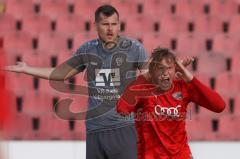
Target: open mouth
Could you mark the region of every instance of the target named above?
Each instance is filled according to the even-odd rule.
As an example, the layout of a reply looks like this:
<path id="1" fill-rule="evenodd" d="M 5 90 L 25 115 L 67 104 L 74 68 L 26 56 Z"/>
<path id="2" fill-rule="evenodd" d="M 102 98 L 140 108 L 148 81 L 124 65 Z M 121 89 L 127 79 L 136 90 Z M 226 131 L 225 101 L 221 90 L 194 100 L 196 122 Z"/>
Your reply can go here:
<path id="1" fill-rule="evenodd" d="M 169 87 L 170 83 L 171 85 L 170 78 L 165 78 L 161 80 L 161 85 L 165 87 Z"/>
<path id="2" fill-rule="evenodd" d="M 107 33 L 107 37 L 110 38 L 114 37 L 113 36 L 113 34 L 111 33 Z"/>

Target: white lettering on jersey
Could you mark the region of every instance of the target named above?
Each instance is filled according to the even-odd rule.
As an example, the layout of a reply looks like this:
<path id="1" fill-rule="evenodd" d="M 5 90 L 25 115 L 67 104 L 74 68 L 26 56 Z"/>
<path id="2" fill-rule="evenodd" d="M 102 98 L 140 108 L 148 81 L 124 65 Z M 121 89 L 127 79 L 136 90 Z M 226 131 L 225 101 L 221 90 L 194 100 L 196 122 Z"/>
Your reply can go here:
<path id="1" fill-rule="evenodd" d="M 180 106 L 182 105 L 178 105 L 175 107 L 163 107 L 159 105 L 157 105 L 154 107 L 155 113 L 155 114 L 160 115 L 165 115 L 173 117 L 178 117 L 180 116 L 178 108 L 182 107 Z"/>

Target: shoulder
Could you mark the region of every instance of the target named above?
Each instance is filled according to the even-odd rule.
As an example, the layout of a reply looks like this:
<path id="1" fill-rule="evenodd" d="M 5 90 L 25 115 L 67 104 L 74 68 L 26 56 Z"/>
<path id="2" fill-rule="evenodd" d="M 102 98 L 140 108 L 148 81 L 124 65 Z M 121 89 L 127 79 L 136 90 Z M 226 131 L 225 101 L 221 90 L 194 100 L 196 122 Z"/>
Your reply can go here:
<path id="1" fill-rule="evenodd" d="M 177 90 L 187 93 L 189 89 L 189 87 L 187 83 L 180 79 L 177 79 L 173 81 L 174 85 L 175 88 L 173 89 Z"/>
<path id="2" fill-rule="evenodd" d="M 97 47 L 99 43 L 98 39 L 95 39 L 88 41 L 82 44 L 77 50 L 77 52 L 82 53 L 82 52 L 86 53 L 91 51 Z"/>
<path id="3" fill-rule="evenodd" d="M 121 36 L 122 39 L 120 43 L 120 47 L 122 48 L 126 48 L 131 47 L 132 49 L 137 48 L 142 48 L 143 46 L 138 40 L 125 36 Z"/>

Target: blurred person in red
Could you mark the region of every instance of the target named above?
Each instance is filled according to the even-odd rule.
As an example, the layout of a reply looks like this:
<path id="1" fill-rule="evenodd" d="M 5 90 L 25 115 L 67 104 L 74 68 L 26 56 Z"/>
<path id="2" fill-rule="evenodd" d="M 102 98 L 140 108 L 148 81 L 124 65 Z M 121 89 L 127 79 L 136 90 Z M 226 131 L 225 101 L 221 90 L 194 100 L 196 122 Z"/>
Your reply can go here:
<path id="1" fill-rule="evenodd" d="M 8 94 L 5 88 L 5 75 L 3 71 L 1 71 L 0 72 L 0 159 L 6 159 L 6 151 L 5 153 L 6 144 L 3 144 L 2 142 L 4 139 L 3 129 L 3 125 L 9 124 L 7 122 L 7 118 L 8 118 L 10 114 L 9 115 L 8 104 Z M 4 66 L 4 52 L 1 48 L 0 51 L 0 70 L 1 70 L 2 66 Z"/>
<path id="2" fill-rule="evenodd" d="M 206 86 L 195 77 L 193 75 L 175 56 L 172 52 L 167 49 L 157 48 L 152 53 L 151 61 L 149 65 L 149 69 L 147 73 L 139 76 L 136 80 L 130 83 L 125 91 L 122 95 L 117 104 L 117 111 L 121 114 L 126 116 L 133 112 L 134 112 L 135 123 L 137 130 L 138 142 L 137 140 L 138 150 L 138 159 L 190 159 L 192 156 L 188 143 L 187 135 L 185 127 L 185 124 L 187 108 L 188 103 L 194 102 L 210 110 L 211 111 L 219 113 L 223 111 L 225 107 L 225 103 L 218 93 L 212 90 Z"/>

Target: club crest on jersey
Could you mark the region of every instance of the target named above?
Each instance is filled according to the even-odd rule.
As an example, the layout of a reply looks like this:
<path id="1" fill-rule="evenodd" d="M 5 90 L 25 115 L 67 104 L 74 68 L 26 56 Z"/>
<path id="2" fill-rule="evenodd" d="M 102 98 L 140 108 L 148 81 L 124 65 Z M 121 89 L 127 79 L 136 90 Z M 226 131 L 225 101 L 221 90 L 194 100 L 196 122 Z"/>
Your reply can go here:
<path id="1" fill-rule="evenodd" d="M 176 100 L 182 100 L 183 98 L 182 92 L 176 92 L 172 94 L 172 97 Z"/>
<path id="2" fill-rule="evenodd" d="M 129 48 L 132 44 L 133 43 L 129 40 L 123 40 L 120 44 L 120 48 L 124 49 Z"/>

